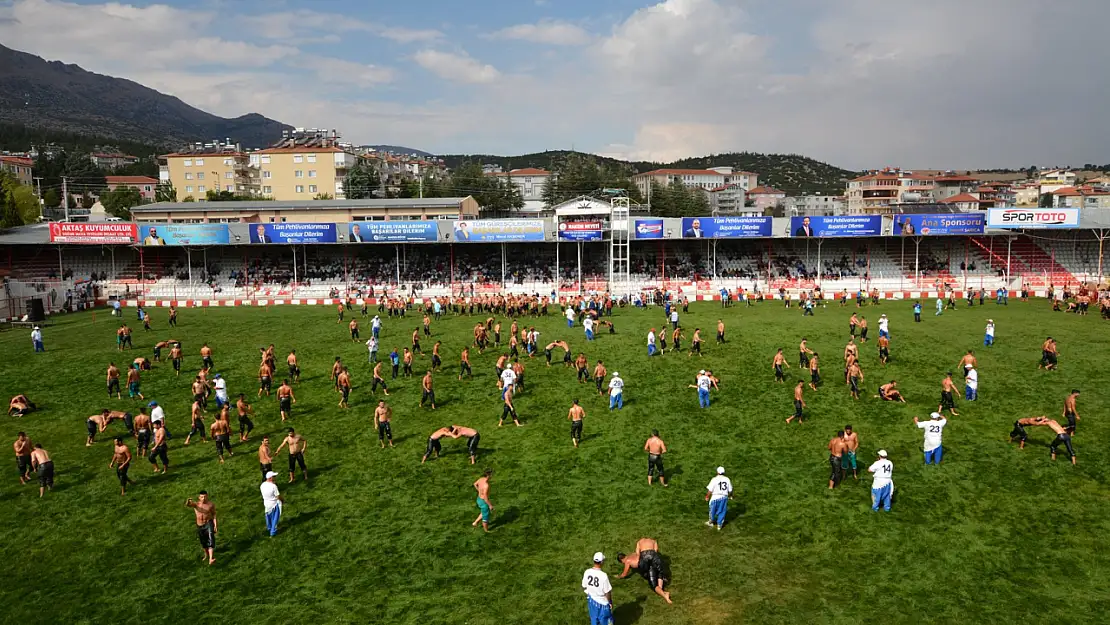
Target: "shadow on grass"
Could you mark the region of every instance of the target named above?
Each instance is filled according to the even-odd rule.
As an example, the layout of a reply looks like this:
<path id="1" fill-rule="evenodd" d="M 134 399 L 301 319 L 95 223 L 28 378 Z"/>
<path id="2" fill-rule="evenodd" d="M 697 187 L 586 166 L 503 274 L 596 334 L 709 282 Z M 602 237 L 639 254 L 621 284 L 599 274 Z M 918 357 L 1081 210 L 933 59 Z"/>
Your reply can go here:
<path id="1" fill-rule="evenodd" d="M 491 529 L 511 524 L 520 518 L 520 509 L 514 506 L 509 506 L 505 511 L 494 518 L 490 524 Z"/>
<path id="2" fill-rule="evenodd" d="M 646 600 L 646 597 L 641 595 L 636 597 L 635 601 L 617 606 L 613 611 L 613 615 L 614 625 L 630 625 L 639 621 L 642 616 L 644 611 L 643 604 Z"/>
<path id="3" fill-rule="evenodd" d="M 311 511 L 303 512 L 299 513 L 295 516 L 291 516 L 286 522 L 284 516 L 279 526 L 279 536 L 282 530 L 288 531 L 289 529 L 310 521 L 321 515 L 323 511 L 317 510 L 313 510 Z"/>
<path id="4" fill-rule="evenodd" d="M 56 483 L 52 490 L 58 492 L 63 492 L 72 488 L 82 486 L 90 482 L 97 477 L 97 473 L 85 472 L 74 478 L 71 476 L 64 480 L 58 480 L 56 477 Z M 38 485 L 37 478 L 33 477 L 34 484 Z"/>

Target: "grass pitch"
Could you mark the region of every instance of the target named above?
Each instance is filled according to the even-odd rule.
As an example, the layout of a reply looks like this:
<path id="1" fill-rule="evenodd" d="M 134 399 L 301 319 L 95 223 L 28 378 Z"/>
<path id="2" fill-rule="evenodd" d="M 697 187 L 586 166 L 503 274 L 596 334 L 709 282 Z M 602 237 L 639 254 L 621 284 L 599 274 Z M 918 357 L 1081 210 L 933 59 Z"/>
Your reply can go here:
<path id="1" fill-rule="evenodd" d="M 588 343 L 557 314 L 535 320 L 543 345 L 560 337 L 626 379 L 624 411 L 611 413 L 590 384 L 577 384 L 572 370 L 530 359 L 517 409 L 526 427 L 496 427 L 501 408 L 494 378 L 495 351 L 472 355 L 475 378 L 456 382 L 458 354 L 479 317 L 447 317 L 433 324 L 434 339 L 443 340 L 444 372 L 435 376 L 439 410 L 419 409 L 419 376 L 390 383 L 396 449 L 378 449 L 365 345 L 352 342 L 330 308 L 289 306 L 264 309 L 181 309 L 179 329 L 167 330 L 165 310 L 153 310 L 155 332 L 144 333 L 129 309 L 125 317 L 136 330 L 134 353 L 115 352 L 115 321 L 105 311 L 60 317 L 44 331 L 47 353 L 35 355 L 25 330 L 0 333 L 0 384 L 6 397 L 24 391 L 41 409 L 22 419 L 4 418 L 1 434 L 9 444 L 21 429 L 51 452 L 57 468 L 55 489 L 39 500 L 37 482 L 20 487 L 12 461 L 0 488 L 1 553 L 12 569 L 0 589 L 4 623 L 172 623 L 217 620 L 229 623 L 586 623 L 586 603 L 578 584 L 593 551 L 607 553 L 618 624 L 1104 622 L 1108 608 L 1110 502 L 1107 492 L 1106 367 L 1110 327 L 1097 318 L 1052 313 L 1044 302 L 965 308 L 913 324 L 910 302 L 886 302 L 863 310 L 872 325 L 872 340 L 861 348 L 867 396 L 853 402 L 840 374 L 850 308 L 819 308 L 814 318 L 772 303 L 722 310 L 717 304 L 695 304 L 682 319 L 688 338 L 699 325 L 706 340 L 704 358 L 670 353 L 648 360 L 644 344 L 647 328 L 664 326 L 661 309 L 616 311 L 616 333 Z M 289 348 L 297 349 L 303 373 L 291 424 L 307 438 L 310 481 L 285 485 L 285 452 L 274 462 L 288 503 L 277 538 L 265 536 L 256 451 L 262 433 L 281 440 L 276 398 L 254 400 L 257 430 L 222 466 L 211 443 L 181 447 L 188 427 L 190 375 L 200 367 L 199 347 L 207 341 L 232 394 L 255 395 L 258 347 L 276 343 L 279 380 Z M 146 459 L 136 458 L 130 475 L 138 482 L 122 499 L 109 460 L 116 421 L 91 449 L 84 446 L 84 418 L 104 408 L 137 410 L 138 402 L 105 399 L 104 369 L 150 353 L 154 341 L 173 337 L 184 341 L 187 366 L 179 379 L 167 363 L 144 375 L 143 394 L 164 404 L 171 432 L 169 475 L 154 476 Z M 945 431 L 944 465 L 925 468 L 912 418 L 936 409 L 941 379 L 970 347 L 980 356 L 980 401 L 963 403 Z M 1023 452 L 1005 440 L 1015 418 L 1044 414 L 1057 418 L 1070 388 L 1081 388 L 1077 467 L 1048 457 L 1049 430 L 1035 427 Z M 805 394 L 809 407 L 804 425 L 782 423 L 791 410 L 791 385 L 774 384 L 770 363 L 776 348 L 783 347 L 798 380 L 796 347 L 803 335 L 822 356 L 824 387 Z M 617 581 L 616 552 L 630 551 L 640 536 L 656 537 L 671 566 L 674 605 L 666 606 L 639 578 Z M 826 441 L 847 422 L 861 435 L 861 478 L 829 493 Z M 215 567 L 203 565 L 191 513 L 182 503 L 207 488 L 220 514 Z M 889 450 L 897 489 L 893 513 L 871 513 L 865 468 L 878 448 Z M 468 464 L 464 439 L 446 442 L 444 457 L 419 464 L 428 433 L 455 422 L 482 432 L 480 463 Z M 708 529 L 704 487 L 721 463 L 738 489 L 723 532 Z M 671 488 L 648 487 L 642 443 L 657 427 L 671 450 L 666 459 Z M 486 466 L 493 468 L 494 524 L 488 536 L 469 525 L 477 514 L 472 483 Z M 351 365 L 355 385 L 351 410 L 340 410 L 327 373 L 336 354 Z M 701 411 L 690 383 L 699 368 L 711 368 L 722 382 L 710 409 Z M 420 317 L 385 321 L 381 355 L 405 346 Z M 880 368 L 874 340 L 881 311 L 891 316 L 893 362 Z M 582 448 L 572 448 L 566 411 L 576 396 L 588 412 Z M 1061 345 L 1060 371 L 1037 371 L 1040 343 L 1050 333 Z M 910 403 L 896 405 L 873 400 L 874 386 L 896 377 Z M 986 317 L 998 323 L 997 345 L 981 347 Z M 716 319 L 728 324 L 728 345 L 713 345 Z M 418 375 L 430 358 L 415 358 Z"/>

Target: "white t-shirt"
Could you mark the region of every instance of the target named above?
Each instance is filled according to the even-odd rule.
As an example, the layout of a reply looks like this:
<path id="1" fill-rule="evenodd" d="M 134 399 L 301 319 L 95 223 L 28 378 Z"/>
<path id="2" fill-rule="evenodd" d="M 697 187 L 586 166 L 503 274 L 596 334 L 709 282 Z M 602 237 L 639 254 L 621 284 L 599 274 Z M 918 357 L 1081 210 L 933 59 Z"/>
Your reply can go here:
<path id="1" fill-rule="evenodd" d="M 584 327 L 586 331 L 593 331 L 594 320 L 590 317 L 586 317 L 583 322 Z"/>
<path id="2" fill-rule="evenodd" d="M 280 506 L 280 502 L 278 498 L 280 494 L 277 485 L 271 482 L 267 481 L 261 484 L 260 489 L 262 495 L 266 514 L 272 512 L 276 507 Z"/>
<path id="3" fill-rule="evenodd" d="M 372 321 L 372 328 L 377 329 L 381 328 L 381 321 L 379 317 L 374 317 Z"/>
<path id="4" fill-rule="evenodd" d="M 378 343 L 376 339 L 372 338 L 366 342 L 367 348 L 368 346 L 368 351 L 373 352 L 378 350 Z"/>
<path id="5" fill-rule="evenodd" d="M 967 369 L 966 385 L 973 390 L 977 390 L 978 382 L 978 377 L 977 370 L 973 369 Z"/>
<path id="6" fill-rule="evenodd" d="M 584 572 L 581 584 L 584 591 L 593 601 L 601 605 L 608 605 L 609 601 L 606 595 L 612 590 L 611 584 L 607 575 L 602 569 L 590 568 Z"/>
<path id="7" fill-rule="evenodd" d="M 616 396 L 622 393 L 624 383 L 623 379 L 616 377 L 611 379 L 609 384 L 610 396 Z"/>
<path id="8" fill-rule="evenodd" d="M 986 325 L 986 330 L 985 334 L 988 336 L 992 336 L 993 337 L 995 333 L 995 327 L 993 323 L 990 323 Z"/>
<path id="9" fill-rule="evenodd" d="M 917 428 L 925 430 L 924 439 L 924 445 L 923 450 L 927 452 L 931 451 L 941 446 L 942 442 L 942 433 L 947 421 L 943 418 L 938 420 L 921 421 L 917 423 Z"/>
<path id="10" fill-rule="evenodd" d="M 880 459 L 871 465 L 867 470 L 874 474 L 872 486 L 872 489 L 878 489 L 893 483 L 892 482 L 893 463 L 888 459 Z"/>
<path id="11" fill-rule="evenodd" d="M 217 396 L 226 399 L 227 395 L 227 384 L 225 379 L 222 378 L 215 380 L 214 385 L 216 392 Z"/>
<path id="12" fill-rule="evenodd" d="M 677 323 L 679 318 L 679 316 L 677 310 L 673 310 L 671 313 L 670 317 L 670 321 L 673 323 Z"/>
<path id="13" fill-rule="evenodd" d="M 888 332 L 889 318 L 880 318 L 879 323 L 878 322 L 880 332 Z"/>
<path id="14" fill-rule="evenodd" d="M 656 338 L 654 333 L 649 331 L 647 335 L 647 345 L 651 346 L 655 345 L 656 341 Z"/>
<path id="15" fill-rule="evenodd" d="M 33 330 L 31 334 L 32 340 L 36 342 L 42 342 L 42 334 L 40 330 Z"/>
<path id="16" fill-rule="evenodd" d="M 511 368 L 507 368 L 502 371 L 501 376 L 501 380 L 504 387 L 510 386 L 514 384 L 516 379 L 516 373 Z"/>
<path id="17" fill-rule="evenodd" d="M 697 379 L 697 386 L 699 390 L 709 391 L 711 387 L 711 380 L 708 375 L 700 375 Z"/>
<path id="18" fill-rule="evenodd" d="M 573 309 L 574 308 L 569 306 L 566 310 L 565 316 L 569 321 L 573 321 L 575 317 L 575 313 Z"/>
<path id="19" fill-rule="evenodd" d="M 158 405 L 153 408 L 150 415 L 151 421 L 152 423 L 162 421 L 164 422 L 164 411 L 161 405 Z"/>
<path id="20" fill-rule="evenodd" d="M 729 497 L 733 491 L 733 487 L 730 479 L 723 475 L 716 475 L 709 483 L 706 488 L 710 494 L 711 501 L 722 499 Z"/>

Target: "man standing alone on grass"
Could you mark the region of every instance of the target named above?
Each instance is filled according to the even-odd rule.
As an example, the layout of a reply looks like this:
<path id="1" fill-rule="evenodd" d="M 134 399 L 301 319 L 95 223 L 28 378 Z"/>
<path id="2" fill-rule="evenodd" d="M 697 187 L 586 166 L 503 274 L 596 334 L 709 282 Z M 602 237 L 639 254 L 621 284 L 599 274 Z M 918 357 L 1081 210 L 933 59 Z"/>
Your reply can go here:
<path id="1" fill-rule="evenodd" d="M 583 419 L 585 415 L 585 411 L 579 404 L 579 400 L 574 398 L 572 407 L 568 410 L 568 418 L 571 422 L 571 436 L 574 447 L 577 448 L 582 437 L 583 423 Z"/>
<path id="2" fill-rule="evenodd" d="M 265 518 L 268 532 L 271 537 L 276 535 L 278 523 L 280 519 L 284 502 L 277 486 L 273 480 L 278 474 L 272 471 L 268 471 L 265 475 L 265 481 L 261 484 L 260 489 L 264 504 Z"/>
<path id="3" fill-rule="evenodd" d="M 31 335 L 33 347 L 35 353 L 41 352 L 45 352 L 42 333 L 39 326 L 34 326 Z"/>
<path id="4" fill-rule="evenodd" d="M 113 456 L 108 468 L 115 468 L 116 472 L 121 488 L 121 496 L 125 496 L 127 485 L 134 482 L 128 478 L 128 473 L 132 459 L 132 455 L 126 444 L 124 444 L 121 437 L 116 437 L 115 442 Z"/>
<path id="5" fill-rule="evenodd" d="M 970 368 L 965 370 L 965 399 L 968 401 L 976 401 L 978 396 L 977 394 L 978 386 L 978 375 L 977 370 L 973 368 Z"/>
<path id="6" fill-rule="evenodd" d="M 593 567 L 586 570 L 583 575 L 581 585 L 588 599 L 589 625 L 612 625 L 613 621 L 612 612 L 612 588 L 609 578 L 602 568 L 605 559 L 603 553 L 598 552 L 593 555 Z"/>
<path id="7" fill-rule="evenodd" d="M 472 524 L 476 528 L 480 522 L 485 532 L 489 533 L 489 528 L 490 516 L 493 510 L 493 506 L 489 500 L 489 481 L 493 471 L 487 468 L 479 479 L 473 484 L 477 491 L 477 496 L 476 503 L 480 511 L 479 515 Z"/>
<path id="8" fill-rule="evenodd" d="M 733 488 L 731 481 L 725 474 L 724 466 L 719 466 L 716 471 L 717 475 L 709 482 L 705 499 L 709 502 L 709 519 L 705 524 L 711 528 L 715 525 L 718 530 L 722 528 L 726 517 L 728 501 L 732 498 Z"/>
<path id="9" fill-rule="evenodd" d="M 196 517 L 197 535 L 205 557 L 207 557 L 209 566 L 215 563 L 214 557 L 215 537 L 218 530 L 218 524 L 215 505 L 209 500 L 207 491 L 201 490 L 198 495 L 198 501 L 194 502 L 191 498 L 185 502 L 185 506 L 193 509 Z"/>
<path id="10" fill-rule="evenodd" d="M 988 319 L 986 326 L 984 340 L 984 346 L 988 347 L 993 346 L 994 342 L 995 332 L 995 325 L 992 319 Z"/>
<path id="11" fill-rule="evenodd" d="M 930 414 L 931 420 L 927 422 L 919 422 L 918 417 L 913 418 L 916 427 L 925 431 L 924 436 L 924 444 L 923 448 L 925 457 L 925 464 L 941 464 L 943 452 L 942 441 L 942 433 L 947 421 L 939 412 L 934 412 Z"/>
<path id="12" fill-rule="evenodd" d="M 658 430 L 652 430 L 652 436 L 645 442 L 644 449 L 648 454 L 648 485 L 652 485 L 655 472 L 658 471 L 659 480 L 664 487 L 668 487 L 665 477 L 665 471 L 662 457 L 667 451 L 665 443 L 659 436 Z"/>
<path id="13" fill-rule="evenodd" d="M 295 432 L 294 428 L 289 428 L 288 434 L 276 450 L 274 454 L 280 453 L 281 449 L 288 446 L 289 462 L 289 483 L 294 482 L 295 476 L 295 471 L 298 463 L 301 469 L 303 479 L 307 480 L 308 478 L 304 457 L 304 453 L 307 447 L 307 443 L 304 438 Z"/>
<path id="14" fill-rule="evenodd" d="M 878 450 L 878 459 L 867 470 L 874 475 L 872 487 L 872 511 L 878 511 L 881 505 L 885 511 L 890 511 L 893 489 L 892 474 L 894 465 L 887 459 L 888 453 L 884 450 Z"/>
<path id="15" fill-rule="evenodd" d="M 613 372 L 609 385 L 610 396 L 609 409 L 611 412 L 615 406 L 618 410 L 623 409 L 623 393 L 624 381 L 620 377 L 618 372 Z"/>

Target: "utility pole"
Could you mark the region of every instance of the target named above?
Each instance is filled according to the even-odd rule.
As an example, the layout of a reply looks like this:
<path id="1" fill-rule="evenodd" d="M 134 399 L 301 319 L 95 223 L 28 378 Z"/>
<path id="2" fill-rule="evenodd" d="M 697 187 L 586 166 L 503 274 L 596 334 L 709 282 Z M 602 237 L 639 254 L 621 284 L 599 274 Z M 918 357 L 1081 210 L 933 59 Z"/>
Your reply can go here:
<path id="1" fill-rule="evenodd" d="M 423 176 L 419 177 L 419 199 L 423 199 Z"/>
<path id="2" fill-rule="evenodd" d="M 62 178 L 62 200 L 64 211 L 65 221 L 69 222 L 69 198 L 67 188 L 67 179 L 64 175 Z"/>
<path id="3" fill-rule="evenodd" d="M 36 194 L 41 200 L 42 196 L 41 185 L 42 177 L 33 177 L 36 182 Z"/>

